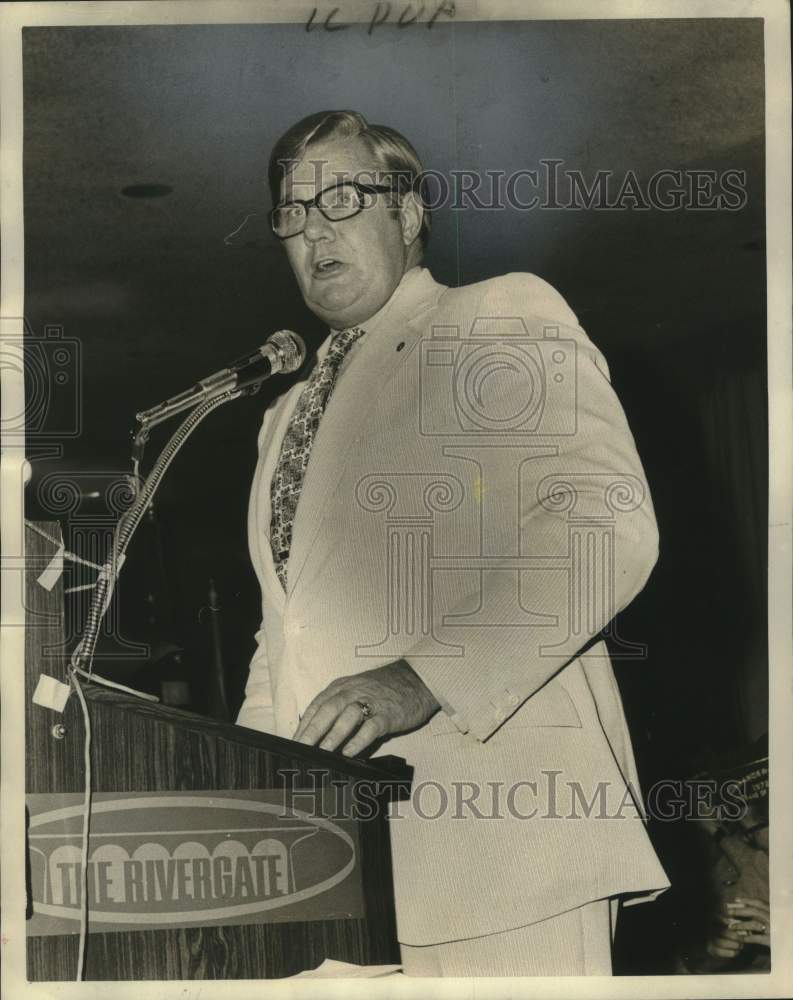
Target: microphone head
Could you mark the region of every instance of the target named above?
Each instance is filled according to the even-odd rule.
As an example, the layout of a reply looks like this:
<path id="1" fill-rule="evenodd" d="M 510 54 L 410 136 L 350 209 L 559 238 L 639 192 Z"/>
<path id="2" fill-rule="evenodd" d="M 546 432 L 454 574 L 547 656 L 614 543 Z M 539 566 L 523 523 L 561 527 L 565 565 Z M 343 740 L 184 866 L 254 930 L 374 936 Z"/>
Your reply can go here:
<path id="1" fill-rule="evenodd" d="M 301 336 L 289 330 L 279 330 L 271 335 L 268 339 L 267 344 L 275 348 L 280 366 L 276 370 L 282 373 L 290 373 L 298 370 L 304 362 L 306 355 L 306 346 Z"/>

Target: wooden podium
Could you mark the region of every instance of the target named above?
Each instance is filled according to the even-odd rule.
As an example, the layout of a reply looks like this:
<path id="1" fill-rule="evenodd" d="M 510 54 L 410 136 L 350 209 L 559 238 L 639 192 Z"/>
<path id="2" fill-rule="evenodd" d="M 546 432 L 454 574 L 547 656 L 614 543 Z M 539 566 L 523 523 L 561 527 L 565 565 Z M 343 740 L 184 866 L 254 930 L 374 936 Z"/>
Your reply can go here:
<path id="1" fill-rule="evenodd" d="M 326 957 L 364 965 L 398 962 L 387 813 L 387 801 L 409 794 L 410 770 L 395 757 L 362 762 L 233 725 L 217 722 L 86 682 L 83 687 L 90 719 L 92 787 L 88 857 L 88 922 L 85 980 L 165 980 L 282 978 L 316 966 Z M 62 712 L 34 702 L 33 695 L 42 673 L 66 684 L 66 658 L 63 652 L 63 576 L 48 590 L 38 580 L 58 549 L 29 528 L 26 537 L 26 744 L 28 928 L 28 978 L 35 981 L 74 979 L 77 971 L 83 871 L 82 859 L 85 779 L 85 725 L 78 697 L 72 691 Z M 61 536 L 58 524 L 40 525 L 52 537 Z"/>

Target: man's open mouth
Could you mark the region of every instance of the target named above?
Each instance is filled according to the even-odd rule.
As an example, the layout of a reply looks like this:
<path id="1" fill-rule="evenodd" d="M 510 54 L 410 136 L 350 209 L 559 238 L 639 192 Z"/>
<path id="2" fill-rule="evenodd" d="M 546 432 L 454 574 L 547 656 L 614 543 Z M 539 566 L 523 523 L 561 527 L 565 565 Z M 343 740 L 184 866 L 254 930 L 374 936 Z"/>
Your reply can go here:
<path id="1" fill-rule="evenodd" d="M 343 262 L 331 257 L 325 257 L 316 261 L 313 265 L 313 272 L 316 277 L 328 277 L 337 273 L 344 266 Z"/>

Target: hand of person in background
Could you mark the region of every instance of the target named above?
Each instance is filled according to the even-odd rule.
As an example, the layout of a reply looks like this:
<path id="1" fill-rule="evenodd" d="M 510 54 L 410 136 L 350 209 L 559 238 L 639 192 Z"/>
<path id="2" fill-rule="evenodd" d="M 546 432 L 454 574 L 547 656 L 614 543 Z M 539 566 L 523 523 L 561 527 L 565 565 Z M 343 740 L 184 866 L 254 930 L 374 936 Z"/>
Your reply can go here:
<path id="1" fill-rule="evenodd" d="M 770 908 L 769 903 L 757 898 L 738 898 L 726 904 L 729 917 L 732 921 L 738 921 L 730 930 L 744 943 L 759 944 L 770 948 Z"/>
<path id="2" fill-rule="evenodd" d="M 706 951 L 712 958 L 733 959 L 739 955 L 744 945 L 744 939 L 736 935 L 735 931 L 732 927 L 728 928 L 709 938 L 706 944 Z M 727 922 L 732 919 L 724 915 L 720 915 L 719 919 Z"/>
<path id="3" fill-rule="evenodd" d="M 725 904 L 725 908 L 718 916 L 718 920 L 726 926 L 718 935 L 710 938 L 706 949 L 711 956 L 723 958 L 735 958 L 746 944 L 757 944 L 770 947 L 770 908 L 768 903 L 759 898 L 738 898 Z"/>

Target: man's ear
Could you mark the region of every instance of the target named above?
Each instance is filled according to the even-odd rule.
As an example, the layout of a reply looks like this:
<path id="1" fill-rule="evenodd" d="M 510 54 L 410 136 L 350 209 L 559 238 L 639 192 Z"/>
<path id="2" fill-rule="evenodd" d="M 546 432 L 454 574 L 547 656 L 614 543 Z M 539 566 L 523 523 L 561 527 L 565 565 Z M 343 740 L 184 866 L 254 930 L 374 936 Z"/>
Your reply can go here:
<path id="1" fill-rule="evenodd" d="M 409 191 L 402 196 L 399 212 L 400 223 L 404 245 L 410 247 L 415 241 L 419 235 L 423 219 L 424 209 L 418 194 L 414 191 Z"/>

